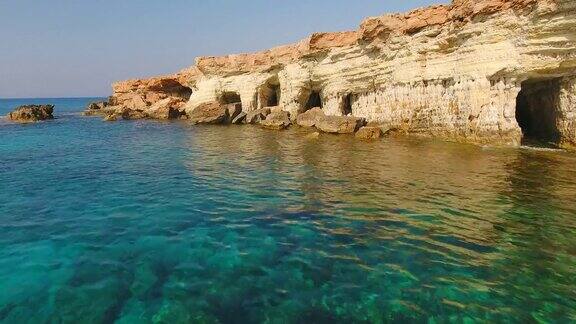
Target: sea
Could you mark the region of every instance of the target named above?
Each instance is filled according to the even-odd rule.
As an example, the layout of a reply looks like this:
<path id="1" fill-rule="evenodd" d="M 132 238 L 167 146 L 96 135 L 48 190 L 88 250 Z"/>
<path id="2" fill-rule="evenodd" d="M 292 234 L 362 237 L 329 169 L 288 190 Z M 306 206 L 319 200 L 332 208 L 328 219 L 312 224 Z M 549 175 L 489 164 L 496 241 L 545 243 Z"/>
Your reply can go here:
<path id="1" fill-rule="evenodd" d="M 129 121 L 105 122 L 96 117 L 83 117 L 81 112 L 87 104 L 100 98 L 70 98 L 62 99 L 0 99 L 0 116 L 22 104 L 54 104 L 56 120 L 20 125 L 0 119 L 0 323 L 567 323 L 576 322 L 576 153 L 545 149 L 481 147 L 413 137 L 389 137 L 377 142 L 362 142 L 351 136 L 321 135 L 317 140 L 307 136 L 312 130 L 297 128 L 277 132 L 252 126 L 194 126 L 184 121 Z"/>

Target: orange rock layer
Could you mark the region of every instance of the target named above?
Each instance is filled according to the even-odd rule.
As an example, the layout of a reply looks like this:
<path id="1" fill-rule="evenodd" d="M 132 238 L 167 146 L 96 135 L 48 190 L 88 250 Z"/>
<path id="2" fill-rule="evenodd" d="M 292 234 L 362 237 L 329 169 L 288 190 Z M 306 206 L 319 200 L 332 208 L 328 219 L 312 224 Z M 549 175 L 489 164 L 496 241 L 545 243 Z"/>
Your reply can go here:
<path id="1" fill-rule="evenodd" d="M 196 79 L 204 74 L 211 75 L 222 75 L 246 73 L 269 70 L 279 66 L 291 63 L 305 56 L 329 49 L 376 42 L 384 42 L 393 34 L 402 34 L 409 35 L 431 26 L 452 24 L 455 29 L 480 17 L 484 17 L 510 9 L 519 11 L 526 10 L 530 11 L 539 3 L 545 3 L 554 7 L 555 0 L 453 0 L 451 5 L 439 5 L 416 9 L 407 13 L 390 14 L 369 18 L 363 21 L 357 31 L 314 33 L 309 37 L 295 44 L 286 45 L 259 52 L 229 55 L 225 56 L 211 56 L 197 57 L 195 65 L 176 74 L 148 79 L 117 82 L 113 86 L 114 93 L 122 93 L 148 89 L 152 90 L 170 88 L 172 83 L 176 82 L 186 86 L 195 83 Z"/>

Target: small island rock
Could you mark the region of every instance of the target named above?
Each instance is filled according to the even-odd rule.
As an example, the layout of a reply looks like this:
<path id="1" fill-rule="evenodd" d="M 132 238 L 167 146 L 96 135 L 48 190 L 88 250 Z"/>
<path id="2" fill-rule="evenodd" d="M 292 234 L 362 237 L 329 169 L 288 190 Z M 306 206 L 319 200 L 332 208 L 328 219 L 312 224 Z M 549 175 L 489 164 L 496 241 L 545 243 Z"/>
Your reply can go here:
<path id="1" fill-rule="evenodd" d="M 25 105 L 19 107 L 12 112 L 8 114 L 8 119 L 17 122 L 33 122 L 45 120 L 54 119 L 53 113 L 54 109 L 54 105 Z"/>

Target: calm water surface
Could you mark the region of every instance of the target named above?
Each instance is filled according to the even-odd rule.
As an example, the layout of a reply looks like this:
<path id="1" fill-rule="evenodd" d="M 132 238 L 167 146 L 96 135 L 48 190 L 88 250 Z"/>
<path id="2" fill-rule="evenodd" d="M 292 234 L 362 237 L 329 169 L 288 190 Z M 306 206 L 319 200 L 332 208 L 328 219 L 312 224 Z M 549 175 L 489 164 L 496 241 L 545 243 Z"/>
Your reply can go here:
<path id="1" fill-rule="evenodd" d="M 317 141 L 304 138 L 308 130 L 268 131 L 253 127 L 194 127 L 182 122 L 171 123 L 146 121 L 108 123 L 77 115 L 88 99 L 55 99 L 58 120 L 31 125 L 14 125 L 0 120 L 0 323 L 403 323 L 548 322 L 563 323 L 576 322 L 576 154 L 522 149 L 490 149 L 418 139 L 389 138 L 377 143 L 364 143 L 347 136 L 322 136 Z M 1 100 L 0 115 L 23 102 Z"/>

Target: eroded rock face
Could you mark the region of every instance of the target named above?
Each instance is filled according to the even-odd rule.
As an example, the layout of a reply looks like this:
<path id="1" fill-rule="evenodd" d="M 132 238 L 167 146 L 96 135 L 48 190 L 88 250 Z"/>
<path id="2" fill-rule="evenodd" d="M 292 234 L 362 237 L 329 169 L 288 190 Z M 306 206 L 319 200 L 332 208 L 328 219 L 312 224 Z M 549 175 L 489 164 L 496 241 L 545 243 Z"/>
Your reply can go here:
<path id="1" fill-rule="evenodd" d="M 311 126 L 317 125 L 314 118 L 297 114 L 310 108 L 310 101 L 320 105 L 324 114 L 331 116 L 350 115 L 406 132 L 482 144 L 518 145 L 526 132 L 517 117 L 517 99 L 523 88 L 537 82 L 553 79 L 560 85 L 554 95 L 554 108 L 559 112 L 551 124 L 558 133 L 558 143 L 565 146 L 576 145 L 576 113 L 573 84 L 576 77 L 576 0 L 455 0 L 450 4 L 418 9 L 407 13 L 367 18 L 356 31 L 315 34 L 298 43 L 279 47 L 257 53 L 197 58 L 195 66 L 174 76 L 126 82 L 115 85 L 112 105 L 122 105 L 136 107 L 149 106 L 174 92 L 183 99 L 181 88 L 176 83 L 194 90 L 183 108 L 189 113 L 205 103 L 220 101 L 225 93 L 234 93 L 240 98 L 247 122 L 259 123 L 267 117 L 255 111 L 276 104 L 300 120 L 296 123 Z M 320 100 L 310 100 L 317 95 Z"/>
<path id="2" fill-rule="evenodd" d="M 17 122 L 23 123 L 41 121 L 45 120 L 54 119 L 53 113 L 54 111 L 54 105 L 25 105 L 19 107 L 12 112 L 8 114 L 8 119 L 12 121 Z"/>
<path id="3" fill-rule="evenodd" d="M 181 109 L 185 103 L 184 99 L 174 97 L 170 97 L 157 102 L 145 111 L 149 118 L 164 120 L 173 119 L 178 119 L 182 118 L 185 114 L 183 110 Z"/>
<path id="4" fill-rule="evenodd" d="M 188 101 L 192 93 L 192 88 L 195 76 L 200 72 L 195 68 L 190 68 L 173 75 L 144 79 L 127 80 L 113 84 L 113 94 L 107 102 L 99 103 L 94 103 L 88 106 L 85 112 L 87 116 L 98 115 L 106 116 L 111 114 L 126 115 L 128 111 L 132 111 L 130 119 L 139 117 L 143 118 L 164 119 L 176 119 L 184 117 L 185 113 L 183 108 L 185 103 Z"/>

